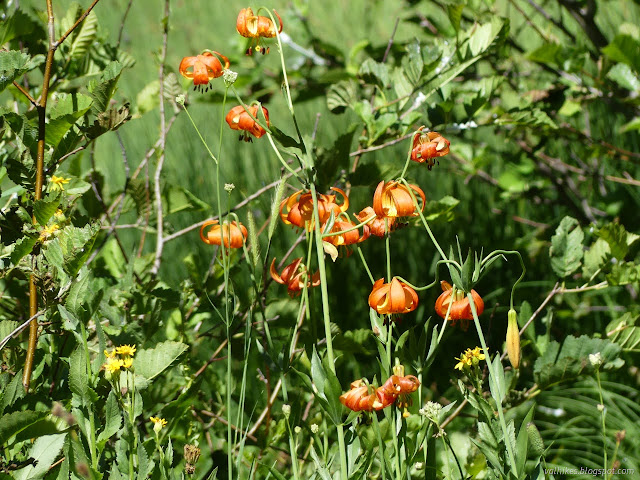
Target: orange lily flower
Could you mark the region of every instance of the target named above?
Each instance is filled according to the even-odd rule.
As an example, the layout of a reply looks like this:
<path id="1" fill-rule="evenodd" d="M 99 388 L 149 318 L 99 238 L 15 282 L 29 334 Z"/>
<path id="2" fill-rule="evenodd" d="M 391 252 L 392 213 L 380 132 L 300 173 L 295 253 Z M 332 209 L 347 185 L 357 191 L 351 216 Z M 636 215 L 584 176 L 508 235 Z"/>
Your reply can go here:
<path id="1" fill-rule="evenodd" d="M 252 114 L 250 116 L 241 104 L 240 106 L 233 107 L 226 116 L 225 120 L 232 129 L 242 131 L 239 139 L 249 142 L 253 139 L 248 135 L 251 134 L 257 138 L 262 137 L 266 132 L 251 116 L 258 118 L 258 105 L 253 105 L 248 107 L 248 111 Z M 266 123 L 268 127 L 270 126 L 268 110 L 264 107 L 262 107 L 262 111 L 266 120 Z"/>
<path id="2" fill-rule="evenodd" d="M 320 274 L 317 272 L 310 276 L 306 266 L 300 262 L 302 262 L 302 258 L 297 258 L 290 264 L 284 268 L 280 274 L 276 271 L 275 263 L 276 259 L 274 258 L 270 267 L 270 273 L 273 280 L 280 284 L 287 285 L 289 295 L 292 297 L 299 295 L 305 286 L 304 277 L 306 277 L 306 287 L 314 287 L 320 285 Z"/>
<path id="3" fill-rule="evenodd" d="M 411 154 L 411 160 L 421 163 L 427 162 L 428 169 L 431 170 L 435 163 L 433 159 L 449 154 L 450 148 L 450 142 L 446 139 L 436 132 L 422 132 L 422 126 L 415 134 L 413 138 L 413 144 Z"/>
<path id="4" fill-rule="evenodd" d="M 302 193 L 303 191 L 299 190 L 280 203 L 280 216 L 283 222 L 288 225 L 293 225 L 311 231 L 315 228 L 315 224 L 313 220 L 313 202 L 311 193 Z M 343 203 L 339 204 L 335 203 L 336 195 L 330 194 L 318 194 L 318 213 L 320 224 L 324 225 L 333 211 L 335 217 L 348 209 L 349 203 L 348 197 L 343 190 L 331 186 L 331 190 L 339 193 L 343 199 Z"/>
<path id="5" fill-rule="evenodd" d="M 209 220 L 202 225 L 200 231 L 200 237 L 203 242 L 210 245 L 221 245 L 224 237 L 224 246 L 228 248 L 238 248 L 242 247 L 247 237 L 247 229 L 240 222 L 232 221 L 230 225 L 227 221 L 221 227 L 218 220 Z M 206 235 L 204 235 L 204 229 L 211 226 Z"/>
<path id="6" fill-rule="evenodd" d="M 441 281 L 441 287 L 443 292 L 436 301 L 435 306 L 436 313 L 444 319 L 449 310 L 448 318 L 454 326 L 458 320 L 462 320 L 462 327 L 466 330 L 469 321 L 473 319 L 469 299 L 462 290 L 456 290 L 454 296 L 452 287 L 447 281 Z M 484 302 L 480 296 L 475 290 L 471 290 L 471 294 L 474 301 L 476 312 L 479 317 L 484 311 Z M 449 305 L 451 305 L 450 312 Z"/>
<path id="7" fill-rule="evenodd" d="M 380 314 L 394 314 L 407 313 L 416 309 L 418 305 L 418 296 L 414 289 L 394 277 L 390 283 L 384 283 L 384 279 L 379 279 L 374 283 L 373 288 L 368 300 L 369 306 L 375 310 Z"/>
<path id="8" fill-rule="evenodd" d="M 276 36 L 276 28 L 273 21 L 269 17 L 263 16 L 255 16 L 251 8 L 246 8 L 241 10 L 237 18 L 236 26 L 238 33 L 244 37 L 254 39 L 256 44 L 255 49 L 258 53 L 269 53 L 269 48 L 262 47 L 260 44 L 260 38 L 272 38 Z M 279 22 L 279 28 L 277 33 L 281 33 L 283 28 L 283 23 L 281 18 L 275 10 L 273 11 Z M 252 48 L 251 46 L 246 50 L 246 55 L 252 55 Z"/>
<path id="9" fill-rule="evenodd" d="M 351 382 L 351 389 L 343 394 L 339 398 L 340 402 L 348 408 L 354 411 L 377 411 L 389 406 L 395 402 L 399 396 L 404 396 L 416 391 L 420 384 L 419 379 L 412 375 L 404 376 L 393 375 L 381 386 L 370 393 L 373 387 L 367 386 L 362 379 Z M 403 406 L 409 401 L 404 401 Z"/>
<path id="10" fill-rule="evenodd" d="M 365 225 L 363 229 L 363 233 L 361 237 L 357 229 L 349 230 L 356 226 L 356 224 L 350 221 L 336 221 L 333 226 L 330 233 L 335 233 L 340 232 L 339 234 L 325 237 L 323 240 L 335 246 L 346 246 L 362 242 L 369 237 L 369 228 Z"/>
<path id="11" fill-rule="evenodd" d="M 409 188 L 403 184 L 395 181 L 387 182 L 381 181 L 378 185 L 374 194 L 373 203 L 373 209 L 377 216 L 382 217 L 394 217 L 417 216 L 416 211 Z M 424 192 L 418 187 L 414 185 L 409 185 L 416 197 L 422 198 L 422 205 L 421 210 L 423 210 L 426 201 Z"/>
<path id="12" fill-rule="evenodd" d="M 355 216 L 360 222 L 364 222 L 370 219 L 367 225 L 372 235 L 379 237 L 384 237 L 386 233 L 389 233 L 395 229 L 396 217 L 391 217 L 377 216 L 372 207 L 368 206 Z M 385 217 L 387 222 L 385 228 Z"/>
<path id="13" fill-rule="evenodd" d="M 224 69 L 228 69 L 230 65 L 228 58 L 218 52 L 212 51 L 205 51 L 200 55 L 189 57 L 184 57 L 181 62 L 179 68 L 179 72 L 186 78 L 193 79 L 194 89 L 201 89 L 200 85 L 206 85 L 204 91 L 208 90 L 210 80 L 222 76 Z M 220 58 L 225 64 L 223 68 Z"/>

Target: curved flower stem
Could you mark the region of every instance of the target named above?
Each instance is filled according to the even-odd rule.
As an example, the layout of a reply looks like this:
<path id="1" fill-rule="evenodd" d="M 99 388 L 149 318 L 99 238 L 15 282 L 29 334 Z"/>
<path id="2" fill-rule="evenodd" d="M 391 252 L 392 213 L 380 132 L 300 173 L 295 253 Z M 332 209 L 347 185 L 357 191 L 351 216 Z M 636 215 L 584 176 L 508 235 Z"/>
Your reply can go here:
<path id="1" fill-rule="evenodd" d="M 356 249 L 360 257 L 364 267 L 372 284 L 376 283 L 375 282 L 374 278 L 371 272 L 364 256 L 361 249 L 358 245 L 355 245 L 355 249 Z"/>
<path id="2" fill-rule="evenodd" d="M 218 162 L 218 161 L 216 157 L 210 149 L 208 145 L 202 136 L 199 130 L 189 112 L 186 106 L 187 105 L 183 105 L 183 108 L 196 132 L 202 143 L 207 151 L 209 155 L 214 161 L 217 166 Z M 226 90 L 225 92 L 225 99 L 226 97 Z"/>
<path id="3" fill-rule="evenodd" d="M 310 188 L 314 207 L 313 212 L 314 218 L 316 251 L 319 271 L 325 333 L 327 348 L 327 355 L 332 372 L 335 374 L 335 362 L 332 341 L 330 321 L 330 315 L 328 299 L 327 281 L 322 242 L 322 234 L 320 230 L 320 224 L 318 210 L 318 199 L 315 184 L 311 181 Z M 341 480 L 347 480 L 348 476 L 346 455 L 343 425 L 338 423 L 337 427 L 341 470 Z"/>
<path id="4" fill-rule="evenodd" d="M 489 254 L 486 258 L 482 260 L 481 264 L 483 265 L 487 263 L 492 257 L 499 255 L 506 255 L 510 254 L 518 256 L 522 268 L 522 272 L 520 276 L 513 285 L 512 288 L 510 300 L 510 308 L 513 309 L 513 301 L 515 294 L 515 290 L 518 284 L 522 281 L 524 277 L 526 272 L 526 268 L 521 255 L 519 251 L 513 250 L 495 250 Z"/>
<path id="5" fill-rule="evenodd" d="M 448 260 L 448 258 L 444 252 L 435 238 L 429 226 L 427 221 L 422 212 L 415 196 L 407 181 L 403 178 L 401 178 L 401 182 L 407 187 L 413 201 L 415 208 L 419 215 L 426 230 L 434 245 L 440 254 L 443 260 Z"/>
<path id="6" fill-rule="evenodd" d="M 497 400 L 496 400 L 501 428 L 503 433 L 503 439 L 507 452 L 511 470 L 515 475 L 517 471 L 517 466 L 511 443 L 509 439 L 508 431 L 502 405 L 502 401 L 498 395 L 496 394 Z M 487 360 L 486 364 L 489 370 L 489 374 L 494 380 L 497 379 L 497 373 L 495 372 L 482 330 L 477 313 L 473 296 L 469 292 L 467 295 L 474 320 L 477 332 Z"/>
<path id="7" fill-rule="evenodd" d="M 411 161 L 411 149 L 410 147 L 407 157 L 407 161 L 406 159 L 405 165 L 401 174 L 401 179 L 404 180 L 406 172 Z M 415 135 L 415 132 L 412 136 L 412 139 Z"/>

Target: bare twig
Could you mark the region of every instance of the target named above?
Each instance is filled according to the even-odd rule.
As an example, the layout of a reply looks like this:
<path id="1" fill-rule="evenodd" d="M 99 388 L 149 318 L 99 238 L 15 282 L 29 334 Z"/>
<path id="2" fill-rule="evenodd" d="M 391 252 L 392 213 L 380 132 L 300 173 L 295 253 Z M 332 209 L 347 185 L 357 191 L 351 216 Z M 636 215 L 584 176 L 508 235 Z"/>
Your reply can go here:
<path id="1" fill-rule="evenodd" d="M 4 347 L 12 338 L 20 333 L 29 326 L 30 322 L 31 322 L 44 313 L 44 310 L 42 310 L 37 312 L 32 316 L 24 322 L 17 327 L 3 339 L 0 342 L 0 352 Z"/>
<path id="2" fill-rule="evenodd" d="M 165 151 L 166 137 L 164 133 L 166 125 L 165 112 L 164 85 L 164 72 L 167 50 L 167 45 L 169 28 L 170 0 L 165 0 L 164 14 L 163 19 L 163 36 L 159 70 L 159 92 L 160 102 L 159 106 L 160 120 L 160 152 L 154 178 L 154 188 L 156 208 L 157 226 L 156 250 L 154 262 L 150 271 L 152 275 L 156 275 L 159 271 L 164 244 L 163 231 L 163 213 L 161 184 L 160 179 L 165 158 Z"/>

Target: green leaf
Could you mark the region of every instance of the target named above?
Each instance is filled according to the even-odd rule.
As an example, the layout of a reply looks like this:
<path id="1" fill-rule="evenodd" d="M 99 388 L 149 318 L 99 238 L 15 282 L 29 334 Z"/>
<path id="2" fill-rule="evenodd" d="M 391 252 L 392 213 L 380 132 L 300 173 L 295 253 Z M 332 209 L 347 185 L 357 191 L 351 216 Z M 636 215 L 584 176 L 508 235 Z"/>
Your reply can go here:
<path id="1" fill-rule="evenodd" d="M 460 202 L 458 199 L 447 195 L 436 201 L 427 201 L 423 212 L 426 219 L 431 222 L 436 220 L 453 221 L 453 211 Z"/>
<path id="2" fill-rule="evenodd" d="M 606 74 L 608 78 L 616 82 L 621 87 L 631 91 L 640 91 L 640 80 L 627 64 L 619 63 L 612 67 L 610 71 Z"/>
<path id="3" fill-rule="evenodd" d="M 499 355 L 494 358 L 493 362 L 493 370 L 496 375 L 489 375 L 489 383 L 491 394 L 493 398 L 496 402 L 496 404 L 500 404 L 503 402 L 507 392 L 507 388 L 504 374 L 504 370 Z"/>
<path id="4" fill-rule="evenodd" d="M 611 251 L 608 243 L 603 238 L 598 238 L 589 248 L 588 250 L 584 252 L 584 261 L 582 273 L 583 277 L 587 280 L 591 278 L 601 268 L 608 262 L 611 256 Z"/>
<path id="5" fill-rule="evenodd" d="M 34 215 L 37 221 L 41 226 L 45 226 L 56 211 L 60 203 L 59 195 L 55 194 L 56 195 L 48 195 L 47 198 L 41 200 L 37 200 L 34 205 Z"/>
<path id="6" fill-rule="evenodd" d="M 22 52 L 10 50 L 11 51 L 0 51 L 0 93 L 10 84 L 30 69 L 29 60 L 30 62 L 30 56 Z"/>
<path id="7" fill-rule="evenodd" d="M 635 264 L 634 262 L 621 262 L 612 265 L 611 272 L 606 275 L 607 282 L 612 286 L 625 285 L 632 283 L 637 283 L 640 279 L 640 265 Z"/>
<path id="8" fill-rule="evenodd" d="M 619 345 L 625 351 L 640 352 L 640 321 L 639 323 L 640 316 L 627 312 L 621 317 L 610 322 L 606 328 L 607 338 Z"/>
<path id="9" fill-rule="evenodd" d="M 66 273 L 71 277 L 75 276 L 91 254 L 95 241 L 100 230 L 98 224 L 93 225 L 87 225 L 82 228 L 67 226 L 60 230 L 56 238 L 46 243 L 46 247 L 44 252 L 45 256 L 50 263 Z"/>
<path id="10" fill-rule="evenodd" d="M 56 148 L 61 141 L 73 126 L 91 107 L 93 100 L 90 96 L 75 93 L 73 94 L 60 93 L 55 95 L 55 102 L 50 112 L 50 119 L 45 132 L 45 139 L 46 143 Z"/>
<path id="11" fill-rule="evenodd" d="M 352 80 L 343 80 L 331 85 L 327 92 L 327 106 L 330 111 L 335 114 L 342 113 L 348 107 L 353 108 L 353 105 L 358 101 L 357 84 Z"/>
<path id="12" fill-rule="evenodd" d="M 560 44 L 554 43 L 545 43 L 534 50 L 527 55 L 527 58 L 532 61 L 546 65 L 560 65 L 564 62 L 563 48 Z"/>
<path id="13" fill-rule="evenodd" d="M 407 78 L 407 77 L 401 68 L 394 68 L 392 75 L 392 82 L 394 90 L 398 99 L 403 99 L 398 102 L 398 108 L 402 109 L 408 101 L 410 96 L 413 91 L 413 87 L 411 83 Z"/>
<path id="14" fill-rule="evenodd" d="M 0 393 L 0 413 L 3 413 L 7 407 L 11 406 L 18 400 L 24 397 L 26 394 L 25 390 L 22 385 L 22 370 L 21 370 L 15 374 L 13 378 L 9 383 Z"/>
<path id="15" fill-rule="evenodd" d="M 600 228 L 596 233 L 597 235 L 608 243 L 612 255 L 618 260 L 623 260 L 629 251 L 629 247 L 635 243 L 640 237 L 635 234 L 629 233 L 625 230 L 624 226 L 618 223 L 610 223 Z"/>
<path id="16" fill-rule="evenodd" d="M 330 367 L 327 360 L 321 362 L 314 345 L 311 361 L 311 376 L 315 389 L 314 393 L 320 404 L 334 424 L 337 425 L 341 423 L 343 407 L 339 401 L 339 397 L 342 392 L 339 382 Z"/>
<path id="17" fill-rule="evenodd" d="M 463 2 L 455 4 L 447 4 L 447 14 L 452 25 L 455 31 L 458 32 L 460 29 L 460 25 L 463 11 L 465 6 Z"/>
<path id="18" fill-rule="evenodd" d="M 573 379 L 581 375 L 593 374 L 594 368 L 588 359 L 589 354 L 601 353 L 603 364 L 600 368 L 605 369 L 619 368 L 621 364 L 619 358 L 621 351 L 621 346 L 606 339 L 591 338 L 584 335 L 578 338 L 569 335 L 561 345 L 554 341 L 550 342 L 542 356 L 537 359 L 534 365 L 534 378 L 540 387 L 544 388 L 549 385 Z"/>
<path id="19" fill-rule="evenodd" d="M 211 206 L 201 200 L 184 187 L 171 185 L 167 185 L 164 190 L 163 199 L 166 203 L 164 211 L 170 214 L 186 211 L 207 211 L 211 210 Z"/>
<path id="20" fill-rule="evenodd" d="M 91 395 L 91 389 L 89 385 L 89 375 L 87 369 L 87 361 L 83 345 L 77 347 L 69 358 L 69 387 L 72 393 L 76 394 L 82 401 L 82 405 L 89 405 L 95 395 Z"/>
<path id="21" fill-rule="evenodd" d="M 148 476 L 152 471 L 154 466 L 154 462 L 150 459 L 148 454 L 143 444 L 139 440 L 137 449 L 138 457 L 137 480 L 146 480 Z"/>
<path id="22" fill-rule="evenodd" d="M 414 40 L 406 45 L 407 54 L 403 57 L 401 62 L 402 68 L 406 77 L 413 86 L 417 86 L 421 79 L 424 68 L 424 61 L 422 57 L 422 53 L 419 40 L 416 37 Z"/>
<path id="23" fill-rule="evenodd" d="M 97 118 L 92 125 L 86 129 L 86 134 L 89 139 L 94 139 L 109 131 L 114 131 L 121 127 L 125 123 L 129 121 L 132 117 L 130 113 L 130 103 L 125 103 L 121 108 L 109 108 L 107 111 L 98 113 Z"/>
<path id="24" fill-rule="evenodd" d="M 156 108 L 159 104 L 159 80 L 153 80 L 144 87 L 138 94 L 136 98 L 136 103 L 135 116 L 138 117 Z"/>
<path id="25" fill-rule="evenodd" d="M 379 85 L 378 86 L 383 89 L 390 83 L 390 77 L 389 66 L 383 63 L 377 62 L 371 58 L 367 58 L 361 65 L 358 74 L 366 83 Z"/>
<path id="26" fill-rule="evenodd" d="M 15 435 L 44 418 L 49 414 L 46 412 L 38 412 L 27 410 L 25 411 L 18 411 L 0 416 L 0 445 L 5 444 L 11 437 Z"/>
<path id="27" fill-rule="evenodd" d="M 623 125 L 620 129 L 620 133 L 627 133 L 625 132 L 640 130 L 640 116 L 636 117 L 627 123 Z"/>
<path id="28" fill-rule="evenodd" d="M 469 47 L 472 55 L 474 56 L 478 55 L 488 49 L 491 44 L 498 34 L 503 25 L 502 20 L 497 17 L 493 17 L 492 23 L 487 23 L 478 27 L 474 25 L 475 30 L 471 35 L 469 39 Z"/>
<path id="29" fill-rule="evenodd" d="M 28 453 L 28 457 L 35 460 L 35 465 L 29 465 L 21 469 L 14 472 L 13 478 L 16 480 L 35 480 L 44 477 L 62 449 L 66 435 L 65 433 L 43 436 L 36 439 Z"/>
<path id="30" fill-rule="evenodd" d="M 116 90 L 118 81 L 123 67 L 118 61 L 111 61 L 105 68 L 99 82 L 91 82 L 88 88 L 90 95 L 94 101 L 92 105 L 92 112 L 95 116 L 105 112 L 109 106 L 109 102 Z M 128 103 L 127 106 L 127 114 L 128 112 Z"/>
<path id="31" fill-rule="evenodd" d="M 330 148 L 318 148 L 316 155 L 316 165 L 318 184 L 318 190 L 323 191 L 332 185 L 340 170 L 348 168 L 351 148 L 357 125 L 352 124 L 347 131 L 338 137 Z"/>
<path id="32" fill-rule="evenodd" d="M 537 108 L 529 109 L 517 109 L 517 108 L 504 113 L 494 121 L 499 125 L 505 125 L 509 124 L 514 125 L 536 127 L 547 127 L 555 130 L 559 128 L 554 121 L 543 111 Z"/>
<path id="33" fill-rule="evenodd" d="M 83 57 L 87 54 L 90 47 L 96 38 L 98 26 L 98 18 L 93 9 L 78 27 L 74 30 L 71 37 L 72 41 L 69 54 L 71 58 L 79 58 Z M 76 10 L 76 12 L 82 12 L 81 8 L 80 10 Z M 77 15 L 76 20 L 80 17 Z"/>
<path id="34" fill-rule="evenodd" d="M 26 236 L 16 241 L 11 255 L 11 260 L 12 264 L 17 265 L 20 260 L 32 252 L 33 248 L 38 242 L 38 237 L 32 237 Z"/>
<path id="35" fill-rule="evenodd" d="M 604 54 L 615 61 L 625 63 L 637 72 L 640 72 L 640 42 L 629 35 L 617 35 L 612 42 L 601 50 Z"/>
<path id="36" fill-rule="evenodd" d="M 160 343 L 154 348 L 141 350 L 136 353 L 133 364 L 136 374 L 150 380 L 154 378 L 168 368 L 188 349 L 188 345 L 180 342 L 175 342 L 169 341 Z"/>
<path id="37" fill-rule="evenodd" d="M 32 33 L 36 29 L 40 30 L 36 33 L 41 33 L 40 26 L 30 15 L 19 9 L 17 9 L 0 24 L 0 45 L 3 45 L 16 38 L 24 37 L 29 35 L 30 42 L 34 40 Z"/>
<path id="38" fill-rule="evenodd" d="M 550 255 L 552 268 L 559 277 L 563 278 L 573 273 L 580 267 L 583 254 L 582 243 L 584 238 L 584 234 L 576 219 L 567 216 L 563 218 L 558 227 L 555 234 L 551 239 Z"/>

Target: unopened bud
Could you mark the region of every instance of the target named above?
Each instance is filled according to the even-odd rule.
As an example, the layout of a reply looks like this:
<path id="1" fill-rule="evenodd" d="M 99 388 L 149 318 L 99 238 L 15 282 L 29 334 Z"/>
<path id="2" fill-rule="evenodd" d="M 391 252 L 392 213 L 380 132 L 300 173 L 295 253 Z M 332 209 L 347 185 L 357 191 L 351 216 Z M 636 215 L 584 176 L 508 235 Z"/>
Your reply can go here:
<path id="1" fill-rule="evenodd" d="M 543 440 L 537 428 L 533 422 L 529 422 L 527 425 L 527 432 L 530 443 L 533 451 L 536 455 L 540 456 L 544 455 L 544 445 Z"/>
<path id="2" fill-rule="evenodd" d="M 506 339 L 506 347 L 509 360 L 513 368 L 518 369 L 520 364 L 520 358 L 521 354 L 520 349 L 520 338 L 517 320 L 517 312 L 513 309 L 508 310 L 508 325 Z"/>

